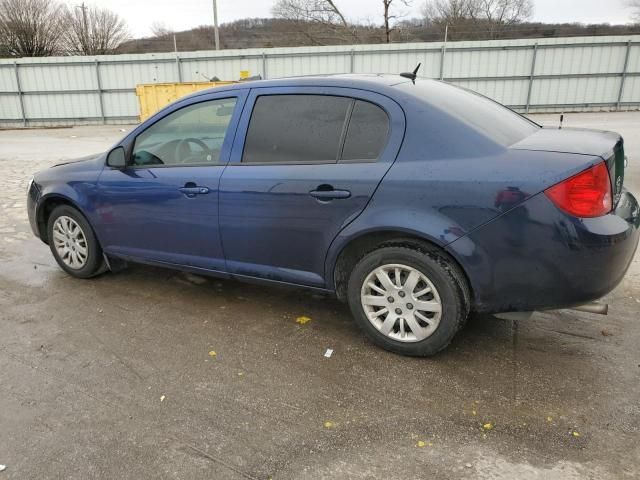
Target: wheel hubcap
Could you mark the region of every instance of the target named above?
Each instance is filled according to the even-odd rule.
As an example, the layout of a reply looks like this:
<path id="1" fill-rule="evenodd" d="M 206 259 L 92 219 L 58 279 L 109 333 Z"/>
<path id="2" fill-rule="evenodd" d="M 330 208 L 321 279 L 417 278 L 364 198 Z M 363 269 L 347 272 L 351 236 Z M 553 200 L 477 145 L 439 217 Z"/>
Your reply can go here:
<path id="1" fill-rule="evenodd" d="M 54 246 L 62 262 L 70 268 L 75 269 L 81 269 L 86 264 L 88 257 L 88 244 L 84 232 L 77 222 L 73 218 L 66 216 L 60 216 L 55 221 L 53 227 L 53 238 Z"/>
<path id="2" fill-rule="evenodd" d="M 421 272 L 415 268 L 399 264 L 391 264 L 378 267 L 366 277 L 361 290 L 361 304 L 368 319 L 375 328 L 388 337 L 398 341 L 407 342 L 416 342 L 424 339 L 432 335 L 439 325 L 442 312 L 442 303 L 437 290 L 431 281 Z"/>

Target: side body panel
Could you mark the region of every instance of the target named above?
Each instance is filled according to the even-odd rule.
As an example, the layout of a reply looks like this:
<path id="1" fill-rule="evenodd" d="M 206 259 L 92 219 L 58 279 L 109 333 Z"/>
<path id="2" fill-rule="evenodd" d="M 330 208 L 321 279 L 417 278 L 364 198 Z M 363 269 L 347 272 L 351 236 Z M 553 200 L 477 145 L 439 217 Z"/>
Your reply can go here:
<path id="1" fill-rule="evenodd" d="M 422 100 L 413 95 L 410 81 L 393 87 L 395 79 L 373 77 L 362 80 L 355 77 L 305 78 L 247 84 L 257 90 L 280 92 L 312 89 L 336 95 L 336 89 L 374 99 L 399 113 L 392 116 L 392 138 L 379 163 L 304 165 L 242 165 L 240 161 L 251 108 L 245 107 L 225 157 L 230 163 L 192 174 L 208 181 L 206 186 L 220 192 L 219 204 L 209 203 L 194 209 L 194 202 L 179 204 L 173 187 L 187 178 L 149 168 L 125 179 L 125 172 L 104 169 L 105 156 L 49 169 L 37 174 L 29 201 L 36 224 L 44 203 L 53 196 L 64 198 L 86 214 L 103 246 L 110 244 L 104 233 L 112 227 L 114 205 L 130 220 L 122 234 L 135 241 L 149 235 L 148 241 L 198 243 L 183 250 L 188 253 L 152 259 L 118 253 L 126 258 L 210 273 L 229 268 L 235 275 L 329 289 L 334 289 L 334 267 L 341 251 L 353 240 L 372 232 L 392 231 L 424 238 L 446 249 L 462 266 L 473 288 L 475 309 L 493 312 L 569 306 L 592 300 L 611 290 L 623 276 L 639 240 L 640 209 L 635 198 L 624 190 L 613 214 L 593 219 L 576 219 L 561 212 L 541 193 L 544 189 L 596 163 L 609 153 L 618 136 L 601 132 L 540 130 L 510 147 L 496 144 L 468 125 L 462 117 L 448 115 L 444 96 L 450 88 L 438 82 L 431 99 Z M 232 93 L 247 98 L 248 86 L 236 86 L 188 97 L 164 109 L 117 143 L 130 152 L 135 136 L 157 120 L 186 105 Z M 352 191 L 347 204 L 343 199 L 322 203 L 307 194 L 325 182 Z M 98 177 L 102 171 L 113 176 L 110 188 L 120 191 L 122 203 L 99 201 Z M 155 208 L 157 226 L 148 230 L 149 221 L 135 204 L 139 200 Z M 164 202 L 172 209 L 171 222 L 164 218 Z M 215 217 L 220 208 L 221 236 Z M 125 190 L 122 180 L 134 187 Z M 220 262 L 226 252 L 227 264 Z"/>

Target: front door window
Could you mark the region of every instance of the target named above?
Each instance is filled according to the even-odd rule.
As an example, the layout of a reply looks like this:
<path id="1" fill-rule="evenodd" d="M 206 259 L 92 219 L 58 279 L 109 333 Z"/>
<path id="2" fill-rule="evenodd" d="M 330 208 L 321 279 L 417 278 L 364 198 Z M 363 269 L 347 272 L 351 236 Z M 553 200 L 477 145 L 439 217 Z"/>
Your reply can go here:
<path id="1" fill-rule="evenodd" d="M 218 165 L 220 161 L 220 153 L 227 129 L 233 114 L 236 101 L 235 97 L 218 100 L 208 101 L 188 106 L 170 114 L 151 126 L 136 138 L 132 159 L 133 166 L 143 167 L 156 166 L 205 166 Z"/>

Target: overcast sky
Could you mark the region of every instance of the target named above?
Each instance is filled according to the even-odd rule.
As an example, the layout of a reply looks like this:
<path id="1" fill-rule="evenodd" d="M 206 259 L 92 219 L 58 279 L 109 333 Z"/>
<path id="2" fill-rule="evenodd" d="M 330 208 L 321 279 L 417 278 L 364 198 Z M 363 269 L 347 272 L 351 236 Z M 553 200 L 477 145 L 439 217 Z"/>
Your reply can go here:
<path id="1" fill-rule="evenodd" d="M 85 0 L 86 3 L 109 8 L 125 18 L 133 35 L 137 37 L 150 34 L 149 26 L 155 21 L 163 22 L 169 27 L 175 30 L 186 30 L 200 25 L 213 23 L 212 0 Z M 629 22 L 631 12 L 625 5 L 625 0 L 534 0 L 535 8 L 534 20 L 543 22 L 624 23 Z M 246 17 L 268 17 L 273 0 L 218 0 L 219 23 L 223 23 Z M 336 0 L 336 3 L 350 20 L 370 21 L 380 23 L 382 0 Z M 409 16 L 418 16 L 424 0 L 413 0 L 411 8 L 401 7 L 401 11 Z M 66 0 L 71 6 L 82 1 Z"/>

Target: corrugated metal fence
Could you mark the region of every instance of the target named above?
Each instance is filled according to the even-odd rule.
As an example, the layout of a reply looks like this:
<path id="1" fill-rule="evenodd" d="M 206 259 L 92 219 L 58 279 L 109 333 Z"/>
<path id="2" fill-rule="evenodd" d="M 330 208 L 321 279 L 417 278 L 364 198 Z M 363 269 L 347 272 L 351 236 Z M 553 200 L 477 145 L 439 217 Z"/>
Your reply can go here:
<path id="1" fill-rule="evenodd" d="M 198 81 L 214 75 L 223 80 L 236 79 L 242 69 L 266 78 L 327 73 L 397 73 L 413 69 L 418 62 L 422 62 L 421 75 L 441 79 L 475 90 L 517 110 L 528 112 L 581 111 L 608 109 L 636 109 L 640 107 L 640 35 L 624 37 L 590 37 L 520 40 L 436 43 L 257 49 L 84 57 L 61 57 L 9 59 L 0 60 L 0 126 L 85 124 L 135 122 L 139 113 L 134 87 L 140 83 Z"/>

